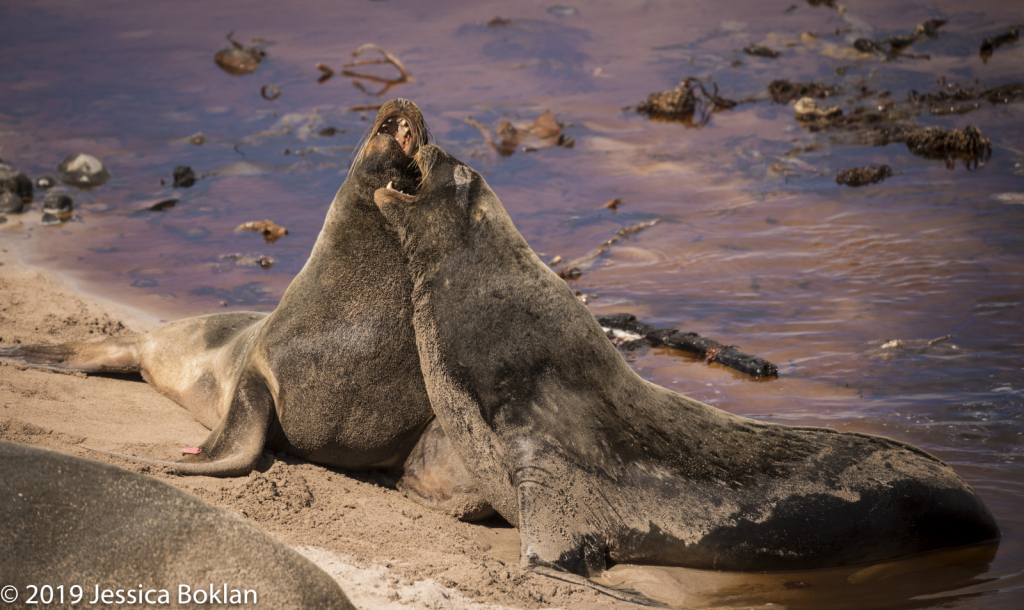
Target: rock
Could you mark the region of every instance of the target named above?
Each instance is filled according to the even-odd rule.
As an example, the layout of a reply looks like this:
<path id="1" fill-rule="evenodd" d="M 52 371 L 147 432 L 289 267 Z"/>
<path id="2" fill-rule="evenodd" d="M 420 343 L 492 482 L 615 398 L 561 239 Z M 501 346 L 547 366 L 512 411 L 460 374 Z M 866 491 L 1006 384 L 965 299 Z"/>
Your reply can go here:
<path id="1" fill-rule="evenodd" d="M 173 171 L 173 176 L 174 180 L 173 185 L 175 188 L 180 187 L 188 188 L 194 185 L 196 181 L 196 178 L 191 168 L 187 166 L 177 166 Z"/>
<path id="2" fill-rule="evenodd" d="M 0 192 L 12 192 L 19 196 L 24 204 L 28 204 L 32 202 L 33 198 L 33 186 L 31 180 L 24 174 L 16 170 L 12 167 L 0 161 Z"/>
<path id="3" fill-rule="evenodd" d="M 59 225 L 71 217 L 73 210 L 73 200 L 68 194 L 57 192 L 51 192 L 45 197 L 43 205 L 43 215 L 41 221 L 42 226 L 50 226 Z"/>
<path id="4" fill-rule="evenodd" d="M 809 97 L 803 97 L 796 102 L 794 108 L 797 120 L 811 120 L 834 117 L 842 114 L 842 110 L 838 106 L 834 106 L 825 108 L 820 107 L 814 99 Z"/>
<path id="5" fill-rule="evenodd" d="M 11 191 L 0 191 L 0 213 L 20 213 L 23 211 L 24 203 L 21 197 Z"/>
<path id="6" fill-rule="evenodd" d="M 85 153 L 70 153 L 57 167 L 58 178 L 66 184 L 81 188 L 90 188 L 102 185 L 110 178 L 110 174 L 99 159 Z"/>
<path id="7" fill-rule="evenodd" d="M 185 140 L 189 143 L 198 146 L 204 144 L 206 140 L 204 135 L 202 132 L 198 132 L 190 136 Z"/>
<path id="8" fill-rule="evenodd" d="M 36 187 L 42 190 L 48 190 L 54 187 L 56 183 L 55 179 L 50 176 L 44 176 L 36 179 Z"/>
<path id="9" fill-rule="evenodd" d="M 215 53 L 215 62 L 220 68 L 232 75 L 244 75 L 254 71 L 266 56 L 266 52 L 257 47 L 245 47 L 231 38 L 232 34 L 228 34 L 227 38 L 232 46 Z"/>
<path id="10" fill-rule="evenodd" d="M 43 212 L 54 214 L 70 214 L 73 210 L 73 199 L 67 194 L 56 192 L 51 192 L 45 198 L 43 204 Z"/>

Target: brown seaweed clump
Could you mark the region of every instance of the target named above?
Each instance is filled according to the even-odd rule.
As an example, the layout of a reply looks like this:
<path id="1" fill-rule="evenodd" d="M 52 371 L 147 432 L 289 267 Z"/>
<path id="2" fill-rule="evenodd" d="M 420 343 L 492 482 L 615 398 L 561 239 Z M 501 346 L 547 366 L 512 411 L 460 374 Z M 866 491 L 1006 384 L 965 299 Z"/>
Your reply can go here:
<path id="1" fill-rule="evenodd" d="M 986 162 L 991 156 L 991 143 L 976 126 L 968 126 L 963 129 L 946 129 L 938 127 L 923 128 L 912 132 L 906 137 L 906 145 L 912 154 L 927 158 L 944 160 L 948 168 L 952 169 L 956 160 L 961 160 L 968 169 L 975 168 L 981 163 Z"/>
<path id="2" fill-rule="evenodd" d="M 244 223 L 235 229 L 236 232 L 245 231 L 253 231 L 261 233 L 267 244 L 273 243 L 282 237 L 288 235 L 288 230 L 269 220 L 253 221 Z"/>
<path id="3" fill-rule="evenodd" d="M 877 183 L 893 175 L 891 167 L 887 165 L 882 165 L 878 167 L 873 166 L 850 168 L 838 171 L 836 177 L 836 184 L 858 187 Z"/>
<path id="4" fill-rule="evenodd" d="M 805 97 L 822 99 L 833 95 L 837 95 L 840 91 L 839 87 L 813 83 L 792 82 L 782 79 L 771 81 L 768 86 L 768 91 L 775 103 L 788 103 Z"/>
<path id="5" fill-rule="evenodd" d="M 709 93 L 700 79 L 687 76 L 677 88 L 671 91 L 650 94 L 645 102 L 640 103 L 637 107 L 637 112 L 658 119 L 683 121 L 692 120 L 697 116 L 699 124 L 706 124 L 712 112 L 735 107 L 738 102 L 718 96 L 718 86 L 713 84 L 713 92 Z"/>

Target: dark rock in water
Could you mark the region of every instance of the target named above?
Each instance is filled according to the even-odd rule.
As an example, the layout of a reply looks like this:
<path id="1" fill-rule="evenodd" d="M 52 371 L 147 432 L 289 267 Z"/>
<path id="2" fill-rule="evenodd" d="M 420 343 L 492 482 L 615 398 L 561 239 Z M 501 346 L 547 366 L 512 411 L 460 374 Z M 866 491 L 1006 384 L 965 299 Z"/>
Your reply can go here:
<path id="1" fill-rule="evenodd" d="M 43 216 L 40 223 L 44 226 L 49 226 L 60 225 L 71 217 L 73 210 L 73 200 L 69 195 L 57 192 L 51 192 L 45 197 L 43 205 Z"/>
<path id="2" fill-rule="evenodd" d="M 206 140 L 204 135 L 202 132 L 198 132 L 190 136 L 185 140 L 190 143 L 198 146 L 204 144 Z"/>
<path id="3" fill-rule="evenodd" d="M 23 203 L 28 204 L 32 202 L 33 198 L 33 186 L 31 180 L 24 174 L 16 170 L 12 167 L 0 161 L 0 192 L 10 191 L 19 196 Z"/>
<path id="4" fill-rule="evenodd" d="M 858 187 L 880 182 L 886 178 L 893 175 L 891 167 L 887 165 L 882 165 L 877 168 L 874 166 L 854 168 L 850 168 L 839 171 L 836 176 L 836 184 Z"/>
<path id="5" fill-rule="evenodd" d="M 11 191 L 0 191 L 0 213 L 20 213 L 23 211 L 24 203 L 21 197 Z"/>
<path id="6" fill-rule="evenodd" d="M 44 176 L 36 179 L 36 187 L 42 190 L 48 190 L 54 187 L 56 183 L 55 179 L 50 176 Z"/>
<path id="7" fill-rule="evenodd" d="M 244 75 L 254 71 L 266 56 L 266 52 L 256 46 L 247 48 L 232 39 L 233 32 L 226 36 L 232 46 L 215 54 L 215 62 L 220 68 L 232 75 Z"/>
<path id="8" fill-rule="evenodd" d="M 952 168 L 956 160 L 961 160 L 967 168 L 975 167 L 991 158 L 991 142 L 980 131 L 977 127 L 969 125 L 963 129 L 946 129 L 938 127 L 922 128 L 911 133 L 906 139 L 906 145 L 911 153 L 925 158 L 946 160 L 946 166 Z"/>
<path id="9" fill-rule="evenodd" d="M 192 169 L 187 166 L 177 166 L 173 171 L 173 176 L 174 180 L 173 185 L 175 187 L 183 187 L 187 188 L 192 186 L 196 183 L 196 179 Z"/>
<path id="10" fill-rule="evenodd" d="M 743 52 L 749 55 L 754 56 L 769 58 L 773 59 L 779 57 L 780 53 L 764 46 L 756 45 L 753 44 L 743 49 Z"/>
<path id="11" fill-rule="evenodd" d="M 102 185 L 110 178 L 110 174 L 99 159 L 85 153 L 70 153 L 57 167 L 57 173 L 60 180 L 66 184 L 81 188 L 90 188 Z"/>
<path id="12" fill-rule="evenodd" d="M 7 218 L 4 216 L 0 215 L 0 224 L 3 224 L 7 222 Z"/>
<path id="13" fill-rule="evenodd" d="M 810 83 L 792 82 L 782 79 L 771 81 L 768 86 L 768 90 L 774 102 L 779 103 L 788 103 L 794 100 L 806 97 L 817 98 L 825 98 L 839 93 L 839 88 L 835 86 L 830 86 L 817 83 Z"/>
<path id="14" fill-rule="evenodd" d="M 43 204 L 43 212 L 54 214 L 70 214 L 73 210 L 73 199 L 67 194 L 56 192 L 51 192 L 45 198 Z"/>

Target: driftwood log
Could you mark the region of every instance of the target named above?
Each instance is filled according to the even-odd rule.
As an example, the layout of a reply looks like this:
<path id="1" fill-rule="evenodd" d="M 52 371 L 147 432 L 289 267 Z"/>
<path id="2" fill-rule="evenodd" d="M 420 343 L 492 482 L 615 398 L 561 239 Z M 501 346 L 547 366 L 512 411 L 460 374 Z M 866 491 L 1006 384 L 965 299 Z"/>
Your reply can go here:
<path id="1" fill-rule="evenodd" d="M 776 365 L 759 357 L 743 353 L 734 346 L 726 346 L 692 332 L 684 332 L 669 328 L 659 328 L 639 322 L 634 315 L 622 313 L 596 317 L 603 328 L 632 334 L 654 346 L 664 346 L 693 353 L 707 362 L 716 362 L 756 378 L 774 377 L 778 375 L 778 370 Z"/>

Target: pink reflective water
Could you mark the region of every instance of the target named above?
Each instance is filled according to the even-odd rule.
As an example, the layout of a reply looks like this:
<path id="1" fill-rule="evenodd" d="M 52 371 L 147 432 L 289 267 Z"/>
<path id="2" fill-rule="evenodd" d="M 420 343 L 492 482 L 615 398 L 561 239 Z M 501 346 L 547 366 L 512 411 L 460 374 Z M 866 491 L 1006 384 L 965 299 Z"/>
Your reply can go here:
<path id="1" fill-rule="evenodd" d="M 142 308 L 166 319 L 234 309 L 271 309 L 306 258 L 372 112 L 349 109 L 382 102 L 339 74 L 320 84 L 319 61 L 338 71 L 360 45 L 371 42 L 398 56 L 416 80 L 386 92 L 419 103 L 437 143 L 483 172 L 526 238 L 545 259 L 580 257 L 624 227 L 657 218 L 661 223 L 615 245 L 573 282 L 596 313 L 632 312 L 645 322 L 694 331 L 778 363 L 780 379 L 760 382 L 665 349 L 641 350 L 628 355 L 642 376 L 730 411 L 767 420 L 889 435 L 922 446 L 952 464 L 985 498 L 1005 533 L 985 578 L 1011 576 L 1024 560 L 1024 449 L 1024 313 L 1024 130 L 1021 104 L 990 105 L 964 115 L 921 115 L 920 125 L 977 126 L 992 140 L 992 160 L 975 172 L 912 156 L 905 146 L 851 147 L 800 127 L 790 106 L 767 101 L 766 83 L 778 78 L 842 85 L 845 110 L 939 88 L 938 79 L 985 87 L 1024 80 L 1024 42 L 1001 47 L 984 63 L 977 53 L 981 40 L 1024 20 L 1014 2 L 891 3 L 871 0 L 840 9 L 794 2 L 574 2 L 572 11 L 549 11 L 553 2 L 491 3 L 326 2 L 310 0 L 286 3 L 188 2 L 38 2 L 0 8 L 0 157 L 34 177 L 49 174 L 68 152 L 84 151 L 103 159 L 114 178 L 98 190 L 75 193 L 77 220 L 58 227 L 40 227 L 42 193 L 29 211 L 0 225 L 1 246 L 16 248 L 28 262 L 61 271 L 92 292 Z M 628 108 L 690 76 L 715 82 L 725 98 L 758 100 L 713 115 L 706 126 L 649 121 Z M 502 120 L 525 124 L 549 108 L 576 144 L 498 157 L 468 117 L 495 129 Z M 936 39 L 920 41 L 908 51 L 919 59 L 858 55 L 849 46 L 855 38 L 885 39 L 939 16 L 948 20 Z M 231 77 L 212 61 L 233 30 L 235 40 L 264 48 L 268 57 L 252 74 Z M 834 184 L 838 169 L 884 163 L 897 174 L 880 184 L 855 189 Z M 958 598 L 958 607 L 1017 607 L 1020 588 L 995 587 Z M 289 235 L 271 245 L 235 226 L 267 218 L 289 229 Z M 861 607 L 930 607 L 950 600 L 912 601 L 894 591 Z M 171 188 L 172 169 L 189 164 L 201 179 L 190 189 Z M 823 584 L 783 596 L 748 599 L 796 605 L 793 596 L 840 589 Z M 755 42 L 781 52 L 775 60 L 746 55 L 739 50 Z M 168 198 L 180 200 L 162 213 L 143 209 Z M 716 592 L 734 585 L 690 576 Z M 259 94 L 270 83 L 282 91 L 272 102 Z M 244 262 L 262 256 L 275 259 L 270 269 Z M 198 146 L 185 140 L 200 131 L 206 142 Z M 614 197 L 624 201 L 615 211 L 602 207 Z M 375 66 L 376 75 L 394 74 L 390 66 Z"/>

